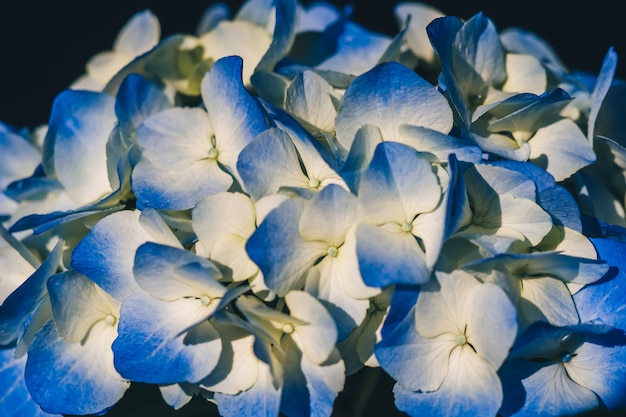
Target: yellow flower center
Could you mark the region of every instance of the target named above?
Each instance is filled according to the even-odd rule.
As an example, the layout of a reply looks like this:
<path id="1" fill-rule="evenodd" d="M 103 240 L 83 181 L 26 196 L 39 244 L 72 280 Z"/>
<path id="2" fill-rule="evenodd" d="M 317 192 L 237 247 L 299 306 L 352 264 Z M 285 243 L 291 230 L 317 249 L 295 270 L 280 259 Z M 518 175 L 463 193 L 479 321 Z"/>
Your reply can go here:
<path id="1" fill-rule="evenodd" d="M 319 180 L 315 178 L 311 178 L 310 180 L 309 178 L 308 186 L 311 188 L 317 189 L 320 185 L 320 181 Z"/>
<path id="2" fill-rule="evenodd" d="M 209 150 L 207 156 L 210 159 L 217 159 L 218 155 L 218 150 L 214 147 L 210 149 Z"/>
<path id="3" fill-rule="evenodd" d="M 117 321 L 116 317 L 113 315 L 110 314 L 105 317 L 105 322 L 107 325 L 114 326 Z"/>

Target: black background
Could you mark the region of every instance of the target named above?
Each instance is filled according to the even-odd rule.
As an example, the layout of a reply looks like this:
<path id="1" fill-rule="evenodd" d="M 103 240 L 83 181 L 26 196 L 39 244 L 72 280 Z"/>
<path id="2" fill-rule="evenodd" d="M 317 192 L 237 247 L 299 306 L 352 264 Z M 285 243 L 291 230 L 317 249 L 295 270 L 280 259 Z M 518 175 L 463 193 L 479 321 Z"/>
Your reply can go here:
<path id="1" fill-rule="evenodd" d="M 175 33 L 193 33 L 202 13 L 212 0 L 125 0 L 91 1 L 66 0 L 35 2 L 23 0 L 19 2 L 4 2 L 0 8 L 0 121 L 20 127 L 33 127 L 47 122 L 52 102 L 55 96 L 83 73 L 85 64 L 90 57 L 99 52 L 110 49 L 119 30 L 135 12 L 148 8 L 159 18 L 163 37 Z M 468 18 L 480 11 L 493 20 L 499 31 L 512 25 L 533 31 L 550 43 L 567 66 L 573 69 L 597 72 L 609 47 L 614 46 L 619 57 L 626 56 L 626 33 L 624 19 L 607 0 L 597 0 L 585 3 L 569 1 L 480 1 L 432 0 L 427 3 L 447 14 Z M 393 35 L 399 30 L 391 10 L 398 1 L 352 0 L 328 0 L 339 6 L 354 5 L 353 19 L 368 29 Z M 623 78 L 626 73 L 626 63 L 618 62 L 618 76 Z M 243 0 L 228 0 L 234 11 L 242 4 Z"/>

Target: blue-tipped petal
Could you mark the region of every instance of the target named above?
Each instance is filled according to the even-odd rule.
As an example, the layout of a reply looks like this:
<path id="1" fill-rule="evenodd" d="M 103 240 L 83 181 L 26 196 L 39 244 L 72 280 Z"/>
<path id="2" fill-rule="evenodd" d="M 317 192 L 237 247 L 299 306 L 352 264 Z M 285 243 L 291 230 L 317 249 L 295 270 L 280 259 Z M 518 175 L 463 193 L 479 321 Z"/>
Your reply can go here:
<path id="1" fill-rule="evenodd" d="M 146 117 L 152 114 L 171 107 L 169 100 L 162 89 L 155 84 L 146 80 L 141 74 L 131 73 L 123 81 L 117 93 L 114 109 L 119 124 L 123 131 L 130 132 L 140 125 Z"/>
<path id="2" fill-rule="evenodd" d="M 141 212 L 137 211 L 124 210 L 105 217 L 96 224 L 85 238 L 77 245 L 72 254 L 71 264 L 74 269 L 87 276 L 99 286 L 114 297 L 121 301 L 137 289 L 133 273 L 133 263 L 136 250 L 141 244 L 154 238 L 143 226 L 140 221 Z M 144 211 L 147 217 L 148 212 Z"/>
<path id="3" fill-rule="evenodd" d="M 127 298 L 122 305 L 117 337 L 112 346 L 115 357 L 115 368 L 125 377 L 133 381 L 162 384 L 168 384 L 186 382 L 196 382 L 207 376 L 214 368 L 218 361 L 221 350 L 221 339 L 212 325 L 207 320 L 197 325 L 202 318 L 207 316 L 200 301 L 193 299 L 181 299 L 174 301 L 162 301 L 146 295 L 135 294 Z M 181 333 L 190 328 L 189 332 Z"/>
<path id="4" fill-rule="evenodd" d="M 183 249 L 152 242 L 146 242 L 139 246 L 135 255 L 133 270 L 137 284 L 154 297 L 162 300 L 171 301 L 192 297 L 200 299 L 204 296 L 209 297 L 209 302 L 215 309 L 217 305 L 216 300 L 222 298 L 226 292 L 226 288 L 217 281 L 221 277 L 221 273 L 212 262 Z"/>
<path id="5" fill-rule="evenodd" d="M 304 204 L 299 198 L 290 198 L 269 213 L 248 240 L 246 244 L 246 249 L 250 258 L 259 266 L 267 286 L 281 296 L 294 289 L 302 289 L 307 272 L 324 252 L 321 250 L 323 243 L 317 244 L 312 244 L 303 240 L 298 230 L 300 219 Z"/>
<path id="6" fill-rule="evenodd" d="M 56 97 L 53 105 L 43 149 L 43 162 L 46 173 L 51 176 L 55 175 L 63 185 L 70 197 L 80 205 L 95 201 L 112 191 L 107 175 L 106 152 L 106 143 L 117 120 L 114 111 L 114 98 L 108 94 L 75 90 L 65 90 Z"/>
<path id="7" fill-rule="evenodd" d="M 230 56 L 219 59 L 215 62 L 202 80 L 201 87 L 202 98 L 213 127 L 216 140 L 216 146 L 220 153 L 218 157 L 220 163 L 226 166 L 237 176 L 236 167 L 237 159 L 242 149 L 267 127 L 261 105 L 248 91 L 244 86 L 242 78 L 243 59 L 238 56 Z"/>
<path id="8" fill-rule="evenodd" d="M 356 230 L 357 246 L 357 254 L 359 262 L 359 269 L 365 283 L 369 286 L 382 288 L 394 284 L 421 284 L 427 282 L 430 277 L 430 270 L 426 264 L 423 252 L 414 236 L 406 233 L 391 232 L 378 227 L 363 223 L 358 225 Z"/>
<path id="9" fill-rule="evenodd" d="M 430 391 L 439 389 L 448 372 L 448 359 L 451 348 L 450 342 L 436 338 L 423 338 L 416 332 L 414 309 L 401 323 L 385 336 L 375 347 L 375 354 L 381 366 L 393 379 L 406 388 L 415 391 L 419 390 Z"/>
<path id="10" fill-rule="evenodd" d="M 46 283 L 49 277 L 53 275 L 57 270 L 62 255 L 63 242 L 60 240 L 41 266 L 21 285 L 10 295 L 6 298 L 0 308 L 0 345 L 7 345 L 14 341 L 24 329 L 23 328 L 31 314 L 39 304 L 46 293 Z"/>
<path id="11" fill-rule="evenodd" d="M 257 65 L 254 71 L 270 71 L 274 70 L 274 66 L 288 53 L 295 39 L 296 33 L 296 24 L 298 19 L 296 17 L 296 10 L 297 2 L 293 0 L 279 0 L 274 2 L 276 9 L 276 19 L 275 28 L 272 41 L 268 49 Z"/>
<path id="12" fill-rule="evenodd" d="M 255 201 L 266 195 L 276 194 L 281 186 L 307 187 L 308 179 L 301 169 L 297 150 L 289 136 L 283 131 L 275 128 L 271 128 L 261 134 L 241 151 L 237 164 L 237 169 L 243 181 L 246 190 Z"/>
<path id="13" fill-rule="evenodd" d="M 29 350 L 25 373 L 26 383 L 33 398 L 45 410 L 52 413 L 73 414 L 81 415 L 102 413 L 119 401 L 130 386 L 130 382 L 119 375 L 113 367 L 113 354 L 111 350 L 111 344 L 116 335 L 115 328 L 102 321 L 94 325 L 88 338 L 81 343 L 69 343 L 60 337 L 55 330 L 54 323 L 51 319 L 38 333 Z"/>
<path id="14" fill-rule="evenodd" d="M 306 355 L 302 354 L 290 338 L 284 338 L 281 344 L 286 356 L 283 363 L 285 381 L 283 387 L 281 402 L 281 412 L 287 415 L 300 416 L 322 417 L 331 415 L 335 399 L 339 391 L 343 388 L 345 377 L 345 367 L 336 349 L 326 363 L 319 365 L 313 364 L 307 360 Z"/>
<path id="15" fill-rule="evenodd" d="M 591 104 L 587 122 L 587 138 L 592 145 L 593 143 L 595 128 L 595 123 L 603 101 L 612 84 L 617 64 L 617 54 L 612 46 L 610 47 L 604 58 L 602 66 L 595 85 L 591 98 Z"/>
<path id="16" fill-rule="evenodd" d="M 50 414 L 42 410 L 39 406 L 32 398 L 25 383 L 24 374 L 26 362 L 26 356 L 15 358 L 15 349 L 11 348 L 0 349 L 0 386 L 4 387 L 0 393 L 0 414 L 4 417 L 63 417 L 59 414 Z"/>
<path id="17" fill-rule="evenodd" d="M 274 417 L 279 415 L 280 405 L 281 401 L 282 387 L 275 387 L 273 383 L 273 377 L 269 366 L 259 361 L 259 376 L 255 384 L 249 389 L 236 395 L 228 395 L 216 393 L 214 397 L 217 403 L 219 413 L 225 417 Z"/>
<path id="18" fill-rule="evenodd" d="M 345 149 L 349 150 L 357 132 L 364 124 L 376 125 L 381 131 L 383 140 L 400 142 L 399 126 L 406 124 L 426 127 L 448 134 L 452 127 L 452 112 L 448 103 L 444 96 L 436 90 L 434 86 L 405 66 L 395 62 L 391 62 L 378 65 L 354 80 L 343 96 L 336 119 L 337 138 Z"/>
<path id="19" fill-rule="evenodd" d="M 395 403 L 398 409 L 405 412 L 414 417 L 428 415 L 449 416 L 449 417 L 465 415 L 492 417 L 496 415 L 503 397 L 501 383 L 495 371 L 487 361 L 475 354 L 469 347 L 462 349 L 454 349 L 450 355 L 450 365 L 448 375 L 439 389 L 433 392 L 416 392 L 405 389 L 398 382 L 394 387 Z"/>

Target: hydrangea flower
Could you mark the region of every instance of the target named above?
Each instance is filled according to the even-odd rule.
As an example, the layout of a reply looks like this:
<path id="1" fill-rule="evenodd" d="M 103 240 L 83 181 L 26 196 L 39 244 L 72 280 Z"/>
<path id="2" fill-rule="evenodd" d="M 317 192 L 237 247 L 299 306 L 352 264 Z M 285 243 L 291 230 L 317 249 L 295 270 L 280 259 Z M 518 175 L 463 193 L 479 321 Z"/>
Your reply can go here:
<path id="1" fill-rule="evenodd" d="M 399 28 L 396 34 L 377 33 L 355 21 L 352 7 L 340 9 L 329 3 L 300 4 L 297 0 L 248 0 L 236 11 L 221 3 L 210 4 L 190 32 L 160 38 L 160 21 L 148 10 L 136 13 L 120 31 L 111 50 L 92 57 L 84 75 L 55 97 L 47 125 L 27 130 L 0 121 L 0 386 L 0 414 L 9 416 L 105 415 L 122 409 L 135 384 L 146 385 L 178 414 L 191 402 L 224 416 L 324 417 L 347 414 L 340 405 L 369 396 L 370 375 L 381 375 L 392 382 L 394 402 L 383 405 L 413 415 L 569 415 L 585 411 L 626 410 L 626 311 L 624 307 L 626 154 L 621 116 L 625 104 L 623 81 L 615 78 L 617 55 L 610 47 L 597 74 L 569 71 L 552 47 L 537 35 L 518 28 L 499 29 L 483 12 L 464 20 L 422 3 L 399 3 L 393 12 Z"/>

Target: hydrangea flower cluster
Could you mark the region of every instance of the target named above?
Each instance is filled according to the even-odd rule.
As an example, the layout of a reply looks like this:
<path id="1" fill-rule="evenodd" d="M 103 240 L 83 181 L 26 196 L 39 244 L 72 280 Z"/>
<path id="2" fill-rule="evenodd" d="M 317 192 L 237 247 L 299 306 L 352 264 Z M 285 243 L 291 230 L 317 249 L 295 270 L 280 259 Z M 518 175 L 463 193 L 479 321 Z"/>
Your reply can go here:
<path id="1" fill-rule="evenodd" d="M 122 398 L 132 383 L 155 384 L 170 407 L 178 410 L 196 395 L 216 404 L 222 416 L 329 416 L 347 377 L 366 367 L 379 367 L 394 379 L 395 407 L 411 416 L 552 416 L 626 407 L 626 127 L 621 114 L 626 105 L 626 85 L 614 77 L 618 57 L 610 48 L 596 75 L 569 70 L 541 37 L 516 27 L 501 31 L 481 12 L 464 21 L 423 3 L 401 3 L 394 8 L 399 30 L 394 37 L 370 31 L 351 19 L 351 12 L 326 3 L 300 4 L 294 0 L 250 0 L 234 13 L 221 3 L 209 7 L 192 34 L 178 34 L 161 39 L 159 21 L 150 11 L 139 12 L 122 28 L 112 49 L 92 57 L 80 79 L 56 96 L 47 125 L 31 130 L 0 124 L 0 357 L 0 414 L 7 417 L 103 414 Z"/>

